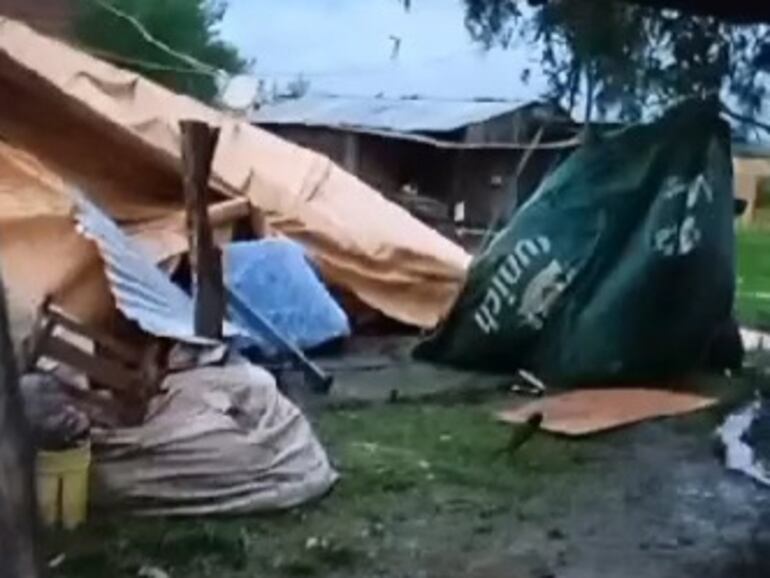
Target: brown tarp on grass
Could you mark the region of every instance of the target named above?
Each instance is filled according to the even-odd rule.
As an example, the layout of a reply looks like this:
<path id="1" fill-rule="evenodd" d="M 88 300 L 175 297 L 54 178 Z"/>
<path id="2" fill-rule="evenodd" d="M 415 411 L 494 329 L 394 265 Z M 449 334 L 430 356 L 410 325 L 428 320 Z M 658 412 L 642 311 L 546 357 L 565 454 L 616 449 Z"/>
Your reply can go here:
<path id="1" fill-rule="evenodd" d="M 628 389 L 588 389 L 559 394 L 525 404 L 517 408 L 503 411 L 497 414 L 501 421 L 513 424 L 525 424 L 536 414 L 542 414 L 541 428 L 549 432 L 573 436 L 584 436 L 633 424 L 652 419 L 687 414 L 713 406 L 718 400 L 694 394 L 662 390 L 639 388 Z"/>
<path id="2" fill-rule="evenodd" d="M 394 319 L 420 327 L 433 327 L 453 304 L 471 257 L 462 250 L 323 156 L 297 146 L 186 97 L 175 94 L 131 72 L 123 71 L 8 19 L 0 18 L 0 138 L 45 162 L 43 173 L 54 174 L 58 191 L 64 182 L 78 186 L 130 233 L 134 232 L 160 261 L 187 249 L 180 216 L 183 205 L 181 180 L 178 173 L 180 141 L 178 121 L 193 118 L 220 126 L 222 132 L 214 164 L 211 186 L 218 199 L 245 198 L 261 213 L 270 229 L 302 242 L 319 266 L 327 282 L 354 293 L 361 301 Z M 64 239 L 75 233 L 65 226 L 64 202 L 59 199 L 34 217 L 57 220 L 42 229 L 30 221 L 34 213 L 14 214 L 14 242 L 1 247 L 3 266 L 47 255 L 54 236 Z M 55 268 L 59 277 L 86 266 L 91 250 L 73 241 Z M 0 224 L 20 205 L 12 194 L 0 198 Z M 31 173 L 36 192 L 24 196 L 37 197 L 44 206 L 51 188 Z M 76 275 L 78 284 L 90 279 L 90 275 Z M 35 254 L 21 249 L 38 244 Z M 95 316 L 95 311 L 80 312 L 80 316 Z M 15 284 L 13 273 L 5 277 Z M 39 273 L 27 274 L 34 281 Z"/>

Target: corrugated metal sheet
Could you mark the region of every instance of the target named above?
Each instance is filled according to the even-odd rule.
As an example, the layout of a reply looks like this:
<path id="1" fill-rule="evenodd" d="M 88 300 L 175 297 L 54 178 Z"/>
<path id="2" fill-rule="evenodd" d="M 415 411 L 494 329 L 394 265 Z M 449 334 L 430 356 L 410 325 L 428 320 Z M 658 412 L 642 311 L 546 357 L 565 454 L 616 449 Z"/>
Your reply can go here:
<path id="1" fill-rule="evenodd" d="M 112 292 L 118 307 L 125 316 L 139 324 L 142 329 L 153 335 L 195 344 L 211 344 L 216 342 L 196 336 L 194 328 L 194 306 L 192 298 L 168 278 L 114 222 L 80 194 L 75 193 L 77 212 L 76 216 L 81 234 L 95 242 L 105 263 L 105 268 Z M 241 333 L 229 324 L 225 324 L 226 337 Z"/>
<path id="2" fill-rule="evenodd" d="M 251 121 L 256 124 L 297 124 L 309 126 L 344 127 L 354 127 L 402 132 L 449 132 L 517 110 L 530 103 L 523 101 L 466 101 L 348 97 L 317 95 L 309 95 L 302 98 L 287 100 L 262 107 L 252 114 Z"/>

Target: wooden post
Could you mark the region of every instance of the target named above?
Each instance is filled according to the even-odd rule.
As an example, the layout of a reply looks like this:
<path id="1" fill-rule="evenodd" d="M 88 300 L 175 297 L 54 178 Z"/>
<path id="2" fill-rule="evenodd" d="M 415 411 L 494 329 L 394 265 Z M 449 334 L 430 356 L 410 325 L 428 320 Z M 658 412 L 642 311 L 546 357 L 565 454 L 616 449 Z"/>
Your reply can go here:
<path id="1" fill-rule="evenodd" d="M 9 333 L 5 294 L 0 278 L 0 575 L 10 578 L 37 578 L 40 574 L 38 547 L 36 543 L 37 531 L 37 512 L 35 495 L 34 456 L 19 389 L 16 361 Z"/>
<path id="2" fill-rule="evenodd" d="M 357 133 L 349 132 L 344 134 L 344 153 L 343 166 L 345 170 L 354 175 L 359 177 L 359 138 Z"/>
<path id="3" fill-rule="evenodd" d="M 190 261 L 195 291 L 195 332 L 201 336 L 216 339 L 221 338 L 225 309 L 225 301 L 221 253 L 214 244 L 213 236 L 208 214 L 209 194 L 209 181 L 211 166 L 220 131 L 200 121 L 182 121 L 180 125 L 182 137 L 182 163 L 188 234 L 190 249 Z"/>

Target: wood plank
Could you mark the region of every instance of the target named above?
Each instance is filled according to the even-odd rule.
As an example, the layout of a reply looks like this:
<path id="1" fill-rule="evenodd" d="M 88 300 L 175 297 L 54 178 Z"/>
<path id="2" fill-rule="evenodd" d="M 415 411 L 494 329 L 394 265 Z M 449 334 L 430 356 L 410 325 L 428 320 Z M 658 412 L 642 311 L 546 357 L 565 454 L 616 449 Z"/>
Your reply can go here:
<path id="1" fill-rule="evenodd" d="M 44 346 L 42 354 L 83 372 L 90 378 L 112 391 L 132 397 L 140 397 L 144 388 L 140 374 L 127 369 L 118 363 L 101 357 L 97 357 L 55 336 L 50 336 Z"/>
<path id="2" fill-rule="evenodd" d="M 238 198 L 225 201 L 209 206 L 208 211 L 208 216 L 211 227 L 215 228 L 220 227 L 251 216 L 252 208 L 249 200 L 245 198 Z"/>
<path id="3" fill-rule="evenodd" d="M 47 314 L 57 325 L 66 329 L 76 334 L 87 338 L 98 344 L 106 349 L 119 360 L 130 365 L 139 365 L 142 360 L 142 356 L 140 352 L 123 343 L 111 335 L 107 333 L 85 325 L 71 318 L 62 311 L 55 307 L 50 307 Z"/>
<path id="4" fill-rule="evenodd" d="M 26 373 L 34 370 L 41 355 L 45 343 L 53 333 L 56 323 L 53 319 L 45 315 L 40 315 L 36 321 L 30 336 L 24 343 L 23 350 L 23 354 L 22 371 Z"/>

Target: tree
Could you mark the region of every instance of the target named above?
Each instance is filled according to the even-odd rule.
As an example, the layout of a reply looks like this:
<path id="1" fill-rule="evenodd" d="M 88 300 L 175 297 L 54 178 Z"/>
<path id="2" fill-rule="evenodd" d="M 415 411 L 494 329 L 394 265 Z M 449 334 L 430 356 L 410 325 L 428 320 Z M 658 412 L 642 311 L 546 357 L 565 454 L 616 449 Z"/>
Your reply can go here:
<path id="1" fill-rule="evenodd" d="M 236 74 L 246 70 L 247 62 L 240 57 L 236 49 L 220 39 L 217 28 L 223 17 L 226 6 L 223 2 L 211 0 L 79 0 L 76 24 L 76 35 L 79 41 L 99 56 L 118 65 L 132 69 L 167 86 L 173 90 L 191 95 L 205 101 L 212 101 L 218 92 L 217 74 Z"/>
<path id="2" fill-rule="evenodd" d="M 525 44 L 538 47 L 552 97 L 572 109 L 578 93 L 588 93 L 589 108 L 597 110 L 600 114 L 613 110 L 624 120 L 636 120 L 647 110 L 691 96 L 718 95 L 750 117 L 759 113 L 767 95 L 766 74 L 770 69 L 770 29 L 765 25 L 738 25 L 711 16 L 695 15 L 658 7 L 669 0 L 645 0 L 635 4 L 611 0 L 549 0 L 532 7 L 523 0 L 466 0 L 466 25 L 472 36 L 487 46 Z"/>
<path id="3" fill-rule="evenodd" d="M 737 23 L 770 23 L 770 4 L 751 0 L 732 0 L 728 3 L 723 0 L 623 0 L 636 4 L 658 9 L 672 9 L 696 15 L 711 16 L 724 20 Z M 533 3 L 541 3 L 548 0 L 529 0 Z"/>

